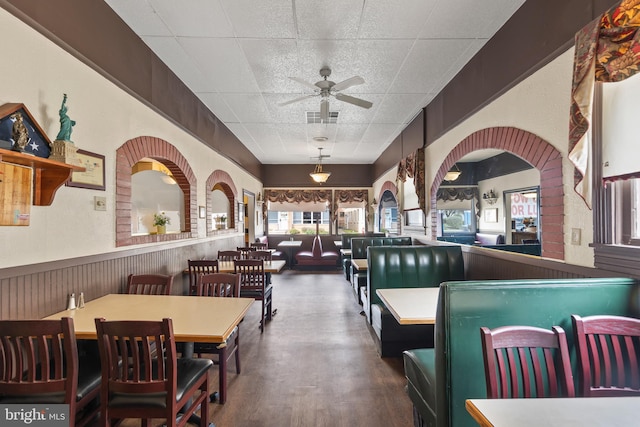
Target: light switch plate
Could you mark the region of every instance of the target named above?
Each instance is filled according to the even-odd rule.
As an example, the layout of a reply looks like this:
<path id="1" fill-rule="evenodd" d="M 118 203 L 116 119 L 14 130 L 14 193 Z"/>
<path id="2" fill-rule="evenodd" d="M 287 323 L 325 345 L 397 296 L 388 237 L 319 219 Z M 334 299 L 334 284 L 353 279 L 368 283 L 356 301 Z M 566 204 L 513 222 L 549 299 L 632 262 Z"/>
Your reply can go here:
<path id="1" fill-rule="evenodd" d="M 571 244 L 574 245 L 580 245 L 581 241 L 581 229 L 579 228 L 572 228 L 571 233 Z"/>
<path id="2" fill-rule="evenodd" d="M 94 210 L 99 211 L 106 211 L 106 197 L 96 196 L 94 196 Z"/>

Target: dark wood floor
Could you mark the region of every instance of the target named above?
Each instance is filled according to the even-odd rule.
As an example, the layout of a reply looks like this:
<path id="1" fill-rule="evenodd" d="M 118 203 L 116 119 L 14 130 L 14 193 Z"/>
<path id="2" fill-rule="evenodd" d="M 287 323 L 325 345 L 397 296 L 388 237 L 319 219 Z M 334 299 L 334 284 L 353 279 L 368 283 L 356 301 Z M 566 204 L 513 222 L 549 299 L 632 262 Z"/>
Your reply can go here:
<path id="1" fill-rule="evenodd" d="M 274 289 L 274 307 L 278 311 L 261 336 L 258 326 L 260 307 L 256 302 L 241 325 L 241 352 L 242 373 L 238 376 L 232 366 L 229 371 L 227 402 L 223 405 L 210 403 L 211 422 L 217 427 L 349 426 L 367 426 L 404 427 L 412 425 L 412 407 L 405 390 L 405 380 L 401 358 L 379 358 L 373 340 L 351 290 L 342 274 L 287 271 L 273 277 Z M 211 381 L 213 390 L 217 390 L 218 374 L 212 370 Z M 130 426 L 139 425 L 138 421 L 128 420 L 123 425 Z"/>

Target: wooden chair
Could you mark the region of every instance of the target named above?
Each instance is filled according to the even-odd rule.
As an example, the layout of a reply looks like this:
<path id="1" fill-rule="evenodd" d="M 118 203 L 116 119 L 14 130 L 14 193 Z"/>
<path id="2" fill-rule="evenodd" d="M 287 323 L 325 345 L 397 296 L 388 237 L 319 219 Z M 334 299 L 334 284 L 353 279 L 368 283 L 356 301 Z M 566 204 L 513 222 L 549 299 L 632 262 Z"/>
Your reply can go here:
<path id="1" fill-rule="evenodd" d="M 271 320 L 272 316 L 272 286 L 267 284 L 264 268 L 264 260 L 248 259 L 246 260 L 236 260 L 234 269 L 236 274 L 240 274 L 240 280 L 241 284 L 240 291 L 240 296 L 252 298 L 261 301 L 262 312 L 260 324 L 261 333 L 264 332 L 264 327 L 265 321 Z"/>
<path id="2" fill-rule="evenodd" d="M 251 249 L 252 248 L 254 248 L 254 250 L 267 249 L 267 243 L 258 242 L 254 242 L 250 244 Z"/>
<path id="3" fill-rule="evenodd" d="M 212 260 L 205 259 L 201 260 L 188 260 L 189 280 L 189 295 L 198 295 L 198 290 L 197 288 L 198 284 L 198 279 L 199 275 L 204 274 L 215 273 L 219 272 L 218 264 L 218 260 Z"/>
<path id="4" fill-rule="evenodd" d="M 484 363 L 487 393 L 487 398 L 575 397 L 575 393 L 566 336 L 560 327 L 555 326 L 550 330 L 526 326 L 505 326 L 491 330 L 485 327 L 480 328 Z"/>
<path id="5" fill-rule="evenodd" d="M 127 289 L 127 294 L 160 295 L 170 295 L 173 282 L 173 276 L 157 274 L 145 274 L 139 275 L 131 274 L 128 276 Z"/>
<path id="6" fill-rule="evenodd" d="M 101 371 L 99 361 L 86 358 L 79 362 L 77 343 L 72 318 L 66 317 L 59 320 L 0 320 L 0 404 L 69 404 L 69 426 L 94 425 L 99 408 L 97 399 L 100 391 Z"/>
<path id="7" fill-rule="evenodd" d="M 227 367 L 229 359 L 235 355 L 236 372 L 240 375 L 241 369 L 240 365 L 239 338 L 239 327 L 237 326 L 224 344 L 194 343 L 194 352 L 200 357 L 204 354 L 214 354 L 218 356 L 215 362 L 219 365 L 219 402 L 223 405 L 226 401 Z M 240 276 L 236 274 L 224 273 L 201 274 L 198 279 L 198 296 L 225 297 L 240 297 Z"/>
<path id="8" fill-rule="evenodd" d="M 633 396 L 640 396 L 640 319 L 626 317 L 605 315 L 584 317 L 572 314 L 572 319 L 578 364 L 578 386 L 580 395 L 586 397 Z"/>
<path id="9" fill-rule="evenodd" d="M 237 251 L 241 253 L 241 257 L 244 259 L 246 259 L 249 253 L 255 250 L 255 249 L 249 246 L 247 247 L 237 247 Z"/>
<path id="10" fill-rule="evenodd" d="M 238 251 L 228 250 L 224 250 L 226 251 L 218 251 L 218 261 L 234 261 L 240 259 L 241 259 L 241 253 Z"/>
<path id="11" fill-rule="evenodd" d="M 102 371 L 101 405 L 100 406 L 102 427 L 112 425 L 112 420 L 127 418 L 141 418 L 143 426 L 149 426 L 149 418 L 165 418 L 167 426 L 184 426 L 197 409 L 201 408 L 200 427 L 208 426 L 208 371 L 213 362 L 208 359 L 183 359 L 177 361 L 172 321 L 166 318 L 161 321 L 106 321 L 102 319 L 95 319 Z M 177 420 L 179 410 L 184 415 Z"/>
<path id="12" fill-rule="evenodd" d="M 258 250 L 253 247 L 253 250 L 247 253 L 245 257 L 247 259 L 254 259 L 266 261 L 272 261 L 272 252 L 267 250 Z M 265 278 L 267 286 L 272 284 L 272 276 L 270 272 L 265 272 Z"/>

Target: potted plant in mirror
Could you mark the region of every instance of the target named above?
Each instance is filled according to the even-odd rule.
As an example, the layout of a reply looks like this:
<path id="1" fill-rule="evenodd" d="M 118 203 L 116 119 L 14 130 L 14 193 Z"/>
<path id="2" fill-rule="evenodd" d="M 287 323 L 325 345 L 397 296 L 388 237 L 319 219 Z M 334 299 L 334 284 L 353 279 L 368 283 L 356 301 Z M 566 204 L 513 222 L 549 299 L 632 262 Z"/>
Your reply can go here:
<path id="1" fill-rule="evenodd" d="M 171 223 L 170 222 L 170 218 L 163 212 L 159 213 L 154 214 L 154 219 L 153 224 L 156 228 L 157 234 L 165 234 L 166 232 L 166 225 Z"/>
<path id="2" fill-rule="evenodd" d="M 223 216 L 218 217 L 218 229 L 226 229 L 226 224 L 227 218 L 225 215 L 221 215 Z"/>

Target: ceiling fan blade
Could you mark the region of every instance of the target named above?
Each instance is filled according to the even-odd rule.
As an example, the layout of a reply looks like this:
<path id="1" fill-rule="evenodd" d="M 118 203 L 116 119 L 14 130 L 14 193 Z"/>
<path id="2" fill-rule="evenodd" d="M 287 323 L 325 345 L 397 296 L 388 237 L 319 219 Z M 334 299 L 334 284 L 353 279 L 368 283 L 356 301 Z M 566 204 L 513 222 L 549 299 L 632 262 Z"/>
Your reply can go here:
<path id="1" fill-rule="evenodd" d="M 283 106 L 287 105 L 304 100 L 318 95 L 314 94 L 309 94 L 311 95 L 307 95 L 293 99 L 288 101 L 282 102 L 277 105 L 282 106 Z"/>
<path id="2" fill-rule="evenodd" d="M 371 102 L 358 98 L 338 93 L 338 94 L 335 95 L 336 99 L 345 102 L 364 108 L 368 109 L 369 108 L 373 105 Z"/>
<path id="3" fill-rule="evenodd" d="M 353 86 L 362 84 L 365 82 L 363 78 L 359 76 L 355 76 L 350 78 L 336 84 L 332 87 L 333 92 L 334 91 L 340 91 L 348 88 Z"/>
<path id="4" fill-rule="evenodd" d="M 328 99 L 323 99 L 321 102 L 321 107 L 320 114 L 322 122 L 326 122 L 328 121 L 329 113 L 329 103 Z"/>
<path id="5" fill-rule="evenodd" d="M 308 82 L 302 79 L 295 77 L 288 77 L 292 80 L 297 82 L 314 90 L 318 90 L 318 88 L 315 84 L 311 83 Z"/>

